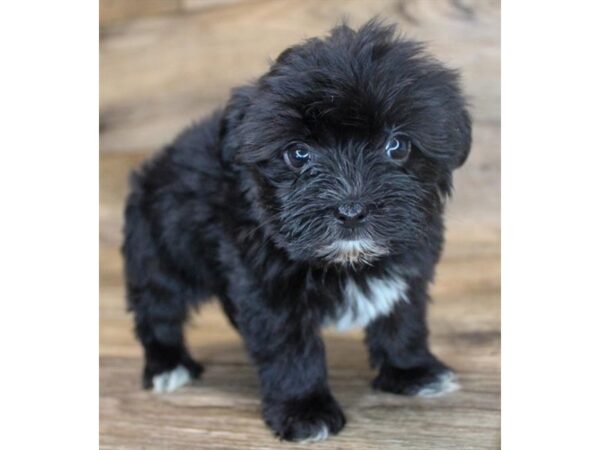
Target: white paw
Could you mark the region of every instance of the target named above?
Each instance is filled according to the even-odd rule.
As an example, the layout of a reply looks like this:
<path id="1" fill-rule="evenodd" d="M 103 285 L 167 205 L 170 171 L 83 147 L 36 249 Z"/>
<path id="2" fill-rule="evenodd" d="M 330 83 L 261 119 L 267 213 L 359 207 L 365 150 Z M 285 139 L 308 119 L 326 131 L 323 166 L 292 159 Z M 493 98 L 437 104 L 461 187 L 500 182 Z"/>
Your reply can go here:
<path id="1" fill-rule="evenodd" d="M 302 443 L 306 443 L 317 442 L 322 441 L 328 438 L 329 434 L 329 430 L 327 426 L 328 425 L 323 424 L 322 425 L 318 432 L 315 434 L 305 439 L 297 441 L 295 442 Z"/>
<path id="2" fill-rule="evenodd" d="M 164 393 L 165 392 L 171 392 L 188 383 L 191 379 L 190 372 L 183 366 L 179 365 L 174 369 L 170 371 L 162 373 L 153 377 L 153 388 L 154 392 Z"/>
<path id="3" fill-rule="evenodd" d="M 437 380 L 427 385 L 420 389 L 417 395 L 421 397 L 436 397 L 440 396 L 459 390 L 460 388 L 456 374 L 453 372 L 449 371 L 441 374 Z"/>

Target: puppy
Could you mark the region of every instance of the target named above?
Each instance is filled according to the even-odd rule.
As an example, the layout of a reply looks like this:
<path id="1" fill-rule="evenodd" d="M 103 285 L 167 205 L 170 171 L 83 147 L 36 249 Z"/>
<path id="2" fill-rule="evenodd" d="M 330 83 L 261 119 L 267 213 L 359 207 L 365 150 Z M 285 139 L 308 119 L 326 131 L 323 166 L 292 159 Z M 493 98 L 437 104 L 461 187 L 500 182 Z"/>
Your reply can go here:
<path id="1" fill-rule="evenodd" d="M 373 20 L 355 32 L 345 25 L 335 27 L 325 39 L 312 39 L 284 51 L 257 82 L 235 89 L 225 109 L 184 131 L 172 144 L 133 174 L 127 203 L 124 248 L 128 303 L 135 316 L 135 331 L 145 351 L 144 387 L 168 392 L 201 375 L 202 366 L 192 359 L 184 343 L 183 326 L 190 308 L 217 296 L 233 326 L 237 328 L 259 373 L 264 420 L 280 439 L 312 442 L 337 433 L 345 426 L 345 416 L 329 389 L 321 327 L 331 325 L 341 328 L 364 327 L 371 365 L 378 370 L 373 388 L 401 395 L 434 396 L 457 388 L 454 373 L 428 350 L 426 312 L 429 285 L 442 248 L 444 203 L 451 191 L 453 170 L 465 163 L 471 145 L 471 124 L 456 74 L 425 54 L 421 44 L 396 37 L 394 28 Z"/>

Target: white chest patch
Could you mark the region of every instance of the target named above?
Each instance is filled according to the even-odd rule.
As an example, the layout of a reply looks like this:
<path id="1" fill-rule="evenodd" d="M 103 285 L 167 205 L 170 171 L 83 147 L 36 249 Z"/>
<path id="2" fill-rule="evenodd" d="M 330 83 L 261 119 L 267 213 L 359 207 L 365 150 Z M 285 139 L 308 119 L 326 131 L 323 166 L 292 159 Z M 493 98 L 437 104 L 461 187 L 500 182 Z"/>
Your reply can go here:
<path id="1" fill-rule="evenodd" d="M 331 325 L 341 330 L 365 326 L 377 317 L 388 315 L 392 310 L 397 301 L 409 302 L 407 295 L 408 285 L 401 276 L 397 275 L 379 278 L 375 277 L 369 278 L 366 283 L 366 288 L 361 288 L 353 279 L 349 278 L 343 290 L 344 301 L 333 316 L 326 321 L 325 326 Z"/>

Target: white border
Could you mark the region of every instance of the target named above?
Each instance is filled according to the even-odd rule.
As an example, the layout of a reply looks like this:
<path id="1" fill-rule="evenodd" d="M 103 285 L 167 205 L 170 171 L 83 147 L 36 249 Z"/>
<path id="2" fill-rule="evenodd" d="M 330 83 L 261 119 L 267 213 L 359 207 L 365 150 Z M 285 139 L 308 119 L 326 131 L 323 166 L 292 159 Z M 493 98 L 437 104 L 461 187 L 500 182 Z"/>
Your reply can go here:
<path id="1" fill-rule="evenodd" d="M 600 138 L 599 91 L 600 77 L 598 52 L 600 11 L 596 3 L 552 1 L 537 2 L 505 1 L 503 5 L 502 26 L 502 326 L 503 333 L 502 356 L 502 444 L 505 449 L 600 449 L 598 427 L 598 380 L 600 295 L 594 281 L 600 276 L 599 249 Z"/>
<path id="2" fill-rule="evenodd" d="M 43 448 L 88 449 L 98 447 L 98 6 L 95 1 L 11 1 L 3 3 L 0 15 L 0 53 L 2 60 L 0 91 L 1 146 L 0 151 L 0 205 L 2 212 L 0 239 L 2 274 L 0 298 L 0 333 L 2 372 L 0 448 Z"/>

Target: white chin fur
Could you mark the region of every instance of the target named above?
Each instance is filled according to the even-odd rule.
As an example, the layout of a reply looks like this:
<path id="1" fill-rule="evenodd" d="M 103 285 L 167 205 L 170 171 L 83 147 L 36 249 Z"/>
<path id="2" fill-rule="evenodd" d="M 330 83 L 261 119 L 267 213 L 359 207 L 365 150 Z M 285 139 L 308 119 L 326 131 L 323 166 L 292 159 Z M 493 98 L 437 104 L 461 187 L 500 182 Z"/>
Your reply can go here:
<path id="1" fill-rule="evenodd" d="M 190 372 L 183 366 L 179 365 L 174 369 L 170 371 L 162 373 L 153 377 L 153 388 L 154 392 L 162 393 L 167 392 L 171 392 L 188 383 L 191 379 Z"/>
<path id="2" fill-rule="evenodd" d="M 456 374 L 450 371 L 441 374 L 438 380 L 422 388 L 417 394 L 417 396 L 424 397 L 436 397 L 444 395 L 459 390 L 460 388 Z"/>
<path id="3" fill-rule="evenodd" d="M 317 442 L 322 441 L 328 438 L 329 434 L 329 430 L 327 426 L 323 424 L 318 432 L 314 435 L 307 438 L 303 440 L 297 441 L 299 443 L 306 443 Z"/>
<path id="4" fill-rule="evenodd" d="M 339 240 L 322 248 L 319 252 L 319 256 L 323 258 L 338 264 L 348 264 L 353 265 L 359 263 L 367 263 L 374 258 L 387 253 L 386 249 L 382 247 L 370 239 L 360 239 L 356 240 Z"/>

